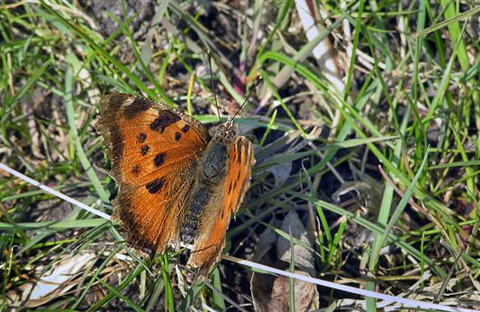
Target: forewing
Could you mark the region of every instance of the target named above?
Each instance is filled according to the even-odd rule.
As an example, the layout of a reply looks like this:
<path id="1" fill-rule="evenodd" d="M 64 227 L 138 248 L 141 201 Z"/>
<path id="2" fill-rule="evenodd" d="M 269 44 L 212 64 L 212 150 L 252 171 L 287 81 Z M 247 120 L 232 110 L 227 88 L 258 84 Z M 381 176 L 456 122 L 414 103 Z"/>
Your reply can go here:
<path id="1" fill-rule="evenodd" d="M 118 185 L 118 194 L 113 201 L 114 211 L 113 217 L 123 225 L 127 232 L 128 239 L 138 248 L 147 248 L 157 252 L 162 252 L 168 243 L 177 238 L 178 217 L 182 212 L 182 201 L 186 196 L 194 180 L 198 161 L 210 139 L 207 129 L 199 122 L 164 105 L 127 94 L 111 94 L 100 101 L 101 115 L 98 126 L 108 143 L 109 149 L 108 153 L 112 168 L 111 173 Z"/>
<path id="2" fill-rule="evenodd" d="M 255 161 L 253 147 L 251 142 L 247 138 L 239 136 L 232 142 L 229 150 L 228 163 L 228 168 L 224 182 L 215 193 L 209 206 L 207 207 L 205 217 L 201 226 L 192 252 L 188 263 L 190 266 L 199 268 L 198 274 L 201 279 L 206 278 L 217 261 L 218 261 L 225 242 L 226 233 L 230 220 L 231 215 L 237 212 L 250 185 L 251 171 Z"/>

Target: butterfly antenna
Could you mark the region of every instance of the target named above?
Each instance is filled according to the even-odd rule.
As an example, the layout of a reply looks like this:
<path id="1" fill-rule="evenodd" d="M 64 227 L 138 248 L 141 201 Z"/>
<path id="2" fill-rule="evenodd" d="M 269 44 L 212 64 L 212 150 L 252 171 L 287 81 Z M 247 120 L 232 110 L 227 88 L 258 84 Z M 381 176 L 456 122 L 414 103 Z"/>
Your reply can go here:
<path id="1" fill-rule="evenodd" d="M 215 92 L 213 84 L 213 73 L 211 63 L 211 55 L 210 50 L 206 50 L 208 61 L 209 68 L 211 77 L 210 83 L 212 91 L 214 95 L 215 104 L 217 109 L 217 113 L 219 121 L 220 122 L 221 122 L 220 111 L 219 105 L 218 104 L 216 92 Z"/>
<path id="2" fill-rule="evenodd" d="M 232 122 L 233 120 L 245 105 L 248 101 L 253 93 L 253 92 L 256 88 L 258 84 L 262 79 L 260 76 L 256 78 L 254 86 L 253 86 L 249 92 L 248 91 L 247 97 L 243 103 L 241 104 L 239 108 L 235 113 L 227 122 Z"/>

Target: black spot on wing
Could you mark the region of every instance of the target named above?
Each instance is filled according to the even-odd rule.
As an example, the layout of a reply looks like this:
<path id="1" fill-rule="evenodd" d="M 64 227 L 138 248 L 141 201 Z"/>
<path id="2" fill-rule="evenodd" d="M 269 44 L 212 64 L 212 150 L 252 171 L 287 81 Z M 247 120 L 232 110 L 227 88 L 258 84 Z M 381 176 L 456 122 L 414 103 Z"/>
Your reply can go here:
<path id="1" fill-rule="evenodd" d="M 137 137 L 137 142 L 140 143 L 144 143 L 147 137 L 147 134 L 143 132 L 142 132 L 138 134 Z"/>
<path id="2" fill-rule="evenodd" d="M 165 153 L 160 153 L 156 155 L 154 159 L 154 164 L 157 168 L 158 167 L 164 164 L 165 158 Z"/>
<path id="3" fill-rule="evenodd" d="M 131 173 L 132 171 L 132 174 L 138 177 L 141 171 L 141 169 L 140 165 L 136 164 L 132 167 Z"/>
<path id="4" fill-rule="evenodd" d="M 175 140 L 178 141 L 179 141 L 181 137 L 181 133 L 180 132 L 176 132 L 175 135 Z"/>
<path id="5" fill-rule="evenodd" d="M 186 125 L 180 130 L 184 133 L 187 133 L 188 132 L 190 127 L 188 126 L 190 125 Z"/>
<path id="6" fill-rule="evenodd" d="M 150 129 L 154 131 L 158 131 L 161 135 L 164 132 L 167 127 L 177 122 L 181 119 L 178 115 L 171 111 L 167 110 L 159 110 L 159 117 L 156 118 L 150 125 Z"/>
<path id="7" fill-rule="evenodd" d="M 164 186 L 165 182 L 164 178 L 160 178 L 155 180 L 154 180 L 145 184 L 145 186 L 149 193 L 154 194 L 158 193 L 162 188 Z"/>
<path id="8" fill-rule="evenodd" d="M 140 150 L 141 150 L 141 155 L 143 156 L 147 155 L 150 149 L 148 145 L 143 145 Z"/>
<path id="9" fill-rule="evenodd" d="M 152 102 L 145 99 L 137 98 L 135 98 L 135 99 L 130 105 L 126 106 L 123 112 L 124 117 L 127 119 L 131 119 L 135 117 L 138 114 L 145 111 L 151 107 L 152 103 Z"/>

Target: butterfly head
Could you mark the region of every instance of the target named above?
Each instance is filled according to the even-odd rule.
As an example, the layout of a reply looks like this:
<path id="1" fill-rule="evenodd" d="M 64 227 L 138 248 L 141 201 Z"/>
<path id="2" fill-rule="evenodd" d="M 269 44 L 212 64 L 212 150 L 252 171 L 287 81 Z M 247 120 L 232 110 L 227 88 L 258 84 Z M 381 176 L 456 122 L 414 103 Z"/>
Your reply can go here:
<path id="1" fill-rule="evenodd" d="M 213 138 L 216 142 L 226 145 L 233 141 L 236 136 L 236 132 L 233 128 L 233 120 L 228 119 L 228 121 L 224 123 L 219 125 L 216 129 L 215 134 Z"/>

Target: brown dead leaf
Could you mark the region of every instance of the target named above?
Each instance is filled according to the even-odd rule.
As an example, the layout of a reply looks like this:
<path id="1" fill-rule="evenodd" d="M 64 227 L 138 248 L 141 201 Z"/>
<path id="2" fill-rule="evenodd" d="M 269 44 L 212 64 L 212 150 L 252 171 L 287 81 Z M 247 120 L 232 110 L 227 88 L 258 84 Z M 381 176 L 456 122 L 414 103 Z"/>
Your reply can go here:
<path id="1" fill-rule="evenodd" d="M 309 249 L 302 246 L 293 244 L 284 238 L 278 237 L 272 230 L 267 229 L 260 237 L 254 257 L 254 261 L 288 271 L 290 266 L 289 262 L 293 254 L 295 268 L 294 273 L 309 276 L 316 274 L 314 266 L 314 255 Z M 290 311 L 290 279 L 287 277 L 254 272 L 252 276 L 251 283 L 251 290 L 255 311 L 262 312 L 285 311 Z M 318 306 L 318 292 L 315 285 L 294 279 L 294 305 L 296 311 L 314 311 Z M 296 212 L 292 211 L 286 216 L 281 225 L 281 229 L 307 246 L 310 246 L 306 230 Z"/>

